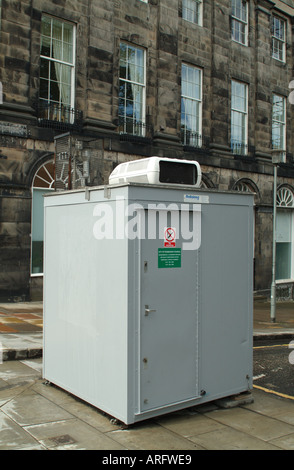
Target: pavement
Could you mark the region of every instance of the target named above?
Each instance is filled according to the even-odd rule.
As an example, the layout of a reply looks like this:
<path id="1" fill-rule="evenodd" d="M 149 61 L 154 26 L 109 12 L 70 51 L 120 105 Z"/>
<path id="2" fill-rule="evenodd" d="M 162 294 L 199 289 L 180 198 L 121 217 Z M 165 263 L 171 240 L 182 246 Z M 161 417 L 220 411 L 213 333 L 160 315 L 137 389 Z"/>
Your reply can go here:
<path id="1" fill-rule="evenodd" d="M 42 378 L 43 306 L 41 302 L 24 302 L 18 303 L 0 304 L 0 450 L 100 450 L 101 463 L 119 463 L 137 467 L 156 452 L 170 451 L 178 458 L 184 455 L 186 460 L 194 456 L 195 450 L 294 450 L 294 392 L 292 397 L 279 395 L 255 387 L 250 392 L 214 402 L 161 416 L 127 427 L 122 425 L 107 415 L 56 386 L 46 384 Z M 275 323 L 270 320 L 270 303 L 265 299 L 256 297 L 254 303 L 254 343 L 267 337 L 282 338 L 290 342 L 294 337 L 294 302 L 277 302 Z M 146 455 L 138 452 L 146 450 Z"/>

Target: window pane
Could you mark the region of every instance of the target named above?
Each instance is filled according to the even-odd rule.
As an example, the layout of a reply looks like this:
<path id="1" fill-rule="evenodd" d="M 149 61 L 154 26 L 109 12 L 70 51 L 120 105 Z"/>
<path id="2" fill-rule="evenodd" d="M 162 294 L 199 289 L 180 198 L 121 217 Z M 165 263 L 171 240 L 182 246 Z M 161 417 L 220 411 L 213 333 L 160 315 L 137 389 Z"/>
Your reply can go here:
<path id="1" fill-rule="evenodd" d="M 125 93 L 126 83 L 121 81 L 120 80 L 119 87 L 119 98 L 125 98 Z"/>
<path id="2" fill-rule="evenodd" d="M 40 97 L 46 99 L 48 99 L 48 94 L 49 82 L 48 80 L 40 79 Z"/>
<path id="3" fill-rule="evenodd" d="M 127 45 L 123 43 L 121 43 L 120 46 L 120 59 L 124 61 L 125 63 L 127 60 Z"/>
<path id="4" fill-rule="evenodd" d="M 272 124 L 272 146 L 275 150 L 279 148 L 284 150 L 286 148 L 285 143 L 285 129 L 286 125 L 285 118 L 285 98 L 273 94 Z"/>
<path id="5" fill-rule="evenodd" d="M 272 54 L 273 58 L 274 58 L 281 61 L 285 61 L 285 37 L 286 25 L 285 21 L 279 18 L 275 17 L 273 18 L 272 47 Z"/>
<path id="6" fill-rule="evenodd" d="M 72 25 L 68 23 L 64 23 L 63 32 L 63 41 L 72 45 L 73 43 L 73 25 Z"/>
<path id="7" fill-rule="evenodd" d="M 73 30 L 74 32 L 73 25 L 65 22 L 60 21 L 56 19 L 52 19 L 49 17 L 45 16 L 42 18 L 41 35 L 41 55 L 47 56 L 55 59 L 72 63 L 73 61 L 73 36 L 74 38 Z"/>
<path id="8" fill-rule="evenodd" d="M 40 189 L 33 188 L 32 199 L 32 246 L 31 261 L 32 265 L 31 268 L 32 274 L 41 273 L 43 272 L 43 242 L 44 208 L 44 200 L 43 195 L 53 191 L 52 190 Z"/>
<path id="9" fill-rule="evenodd" d="M 289 211 L 277 211 L 276 228 L 276 279 L 289 279 L 291 276 L 291 272 L 292 242 L 292 224 L 293 212 L 288 210 Z"/>
<path id="10" fill-rule="evenodd" d="M 282 42 L 274 38 L 273 39 L 273 57 L 278 60 L 283 61 L 284 59 L 284 46 Z"/>
<path id="11" fill-rule="evenodd" d="M 127 68 L 127 80 L 132 81 L 136 81 L 136 70 L 135 65 L 131 62 L 129 62 Z"/>
<path id="12" fill-rule="evenodd" d="M 238 110 L 244 112 L 246 112 L 247 107 L 246 98 L 246 85 L 243 84 L 239 82 L 234 82 L 233 80 L 232 85 L 232 107 L 234 110 Z"/>
<path id="13" fill-rule="evenodd" d="M 62 40 L 62 34 L 63 24 L 61 21 L 54 19 L 52 21 L 52 37 L 55 39 Z"/>
<path id="14" fill-rule="evenodd" d="M 49 37 L 42 36 L 41 39 L 41 55 L 49 57 L 51 56 L 51 41 Z"/>
<path id="15" fill-rule="evenodd" d="M 196 24 L 200 24 L 201 22 L 201 9 L 202 1 L 200 0 L 183 0 L 182 13 L 182 15 L 183 19 Z"/>
<path id="16" fill-rule="evenodd" d="M 73 51 L 74 26 L 61 20 L 44 15 L 42 18 L 41 29 L 41 49 L 40 70 L 40 98 L 43 104 L 45 99 L 49 101 L 47 104 L 47 118 L 57 120 L 65 120 L 66 111 L 60 112 L 60 105 L 73 107 L 72 99 L 73 77 L 73 60 L 74 62 Z"/>
<path id="17" fill-rule="evenodd" d="M 135 81 L 139 83 L 144 83 L 144 67 L 142 66 L 137 66 L 136 70 L 135 71 Z"/>
<path id="18" fill-rule="evenodd" d="M 242 113 L 236 112 L 232 112 L 232 119 L 231 117 L 232 122 L 231 137 L 233 144 L 246 144 L 246 117 Z"/>
<path id="19" fill-rule="evenodd" d="M 186 145 L 201 147 L 201 111 L 202 98 L 201 81 L 201 70 L 197 68 L 182 64 L 182 87 L 181 110 L 181 118 L 182 142 Z"/>
<path id="20" fill-rule="evenodd" d="M 125 113 L 127 117 L 131 117 L 132 119 L 133 115 L 133 109 L 134 111 L 133 101 L 131 100 L 126 100 L 126 106 Z"/>
<path id="21" fill-rule="evenodd" d="M 121 60 L 120 63 L 120 78 L 125 79 L 127 78 L 127 63 L 125 61 Z"/>
<path id="22" fill-rule="evenodd" d="M 52 47 L 52 58 L 56 59 L 57 60 L 63 60 L 62 53 L 62 42 L 57 40 L 53 40 Z"/>
<path id="23" fill-rule="evenodd" d="M 71 90 L 70 86 L 62 84 L 61 89 L 60 103 L 66 106 L 70 106 L 71 100 Z"/>
<path id="24" fill-rule="evenodd" d="M 247 1 L 243 0 L 232 0 L 232 39 L 237 42 L 242 43 L 240 44 L 246 45 L 247 41 L 247 26 L 248 28 L 247 10 L 248 6 Z"/>
<path id="25" fill-rule="evenodd" d="M 129 47 L 127 55 L 127 74 L 126 78 L 131 81 L 144 84 L 144 72 L 143 51 L 134 49 L 134 48 Z"/>
<path id="26" fill-rule="evenodd" d="M 193 98 L 199 100 L 201 99 L 201 71 L 198 69 L 184 65 L 182 67 L 182 95 L 188 97 Z"/>
<path id="27" fill-rule="evenodd" d="M 41 58 L 40 63 L 40 77 L 48 79 L 49 77 L 49 61 L 46 60 Z"/>
<path id="28" fill-rule="evenodd" d="M 291 244 L 289 243 L 277 243 L 276 246 L 276 278 L 277 280 L 286 279 L 290 279 L 291 277 Z"/>
<path id="29" fill-rule="evenodd" d="M 119 103 L 120 131 L 137 135 L 144 135 L 144 118 L 145 72 L 145 54 L 144 50 L 121 42 L 120 49 L 120 69 L 119 92 Z"/>
<path id="30" fill-rule="evenodd" d="M 58 81 L 58 65 L 60 65 L 53 62 L 49 62 L 49 77 L 51 81 Z"/>
<path id="31" fill-rule="evenodd" d="M 282 211 L 278 210 L 277 212 L 276 233 L 276 238 L 277 242 L 285 243 L 286 242 L 290 242 L 291 240 L 291 230 L 292 212 L 290 211 Z"/>
<path id="32" fill-rule="evenodd" d="M 125 85 L 126 99 L 128 99 L 133 100 L 133 85 L 130 83 L 126 83 Z"/>
<path id="33" fill-rule="evenodd" d="M 237 21 L 233 19 L 232 22 L 232 37 L 235 41 L 240 42 L 241 38 L 240 37 L 240 23 Z"/>
<path id="34" fill-rule="evenodd" d="M 63 61 L 71 63 L 73 62 L 73 46 L 70 44 L 64 43 L 63 46 Z"/>
<path id="35" fill-rule="evenodd" d="M 142 87 L 137 85 L 136 87 L 135 85 L 131 88 L 133 88 L 133 91 L 134 101 L 141 105 L 143 100 L 143 93 Z"/>
<path id="36" fill-rule="evenodd" d="M 277 39 L 284 40 L 284 22 L 281 20 L 277 18 L 274 18 L 274 30 L 273 34 Z"/>
<path id="37" fill-rule="evenodd" d="M 55 64 L 56 74 L 58 81 L 64 84 L 70 85 L 71 83 L 71 67 L 65 65 Z"/>
<path id="38" fill-rule="evenodd" d="M 241 154 L 247 154 L 247 85 L 236 81 L 232 81 L 231 88 L 232 92 L 231 101 L 231 105 L 232 109 L 231 114 L 231 147 L 234 153 Z"/>
<path id="39" fill-rule="evenodd" d="M 245 22 L 247 21 L 247 2 L 244 0 L 232 0 L 232 15 L 237 18 Z"/>
<path id="40" fill-rule="evenodd" d="M 274 95 L 273 100 L 273 118 L 274 120 L 278 120 L 282 122 L 284 122 L 284 99 L 281 97 Z"/>
<path id="41" fill-rule="evenodd" d="M 273 123 L 272 130 L 272 145 L 273 149 L 284 149 L 283 127 L 282 125 L 277 123 Z"/>
<path id="42" fill-rule="evenodd" d="M 43 18 L 42 16 L 41 29 L 41 34 L 46 36 L 51 37 L 51 18 L 44 16 Z"/>
<path id="43" fill-rule="evenodd" d="M 142 67 L 144 63 L 144 51 L 141 49 L 136 49 L 136 61 L 137 65 Z"/>
<path id="44" fill-rule="evenodd" d="M 50 102 L 56 102 L 56 104 L 58 104 L 60 99 L 60 91 L 59 86 L 57 82 L 50 81 L 49 88 L 50 93 L 49 94 L 49 98 Z"/>

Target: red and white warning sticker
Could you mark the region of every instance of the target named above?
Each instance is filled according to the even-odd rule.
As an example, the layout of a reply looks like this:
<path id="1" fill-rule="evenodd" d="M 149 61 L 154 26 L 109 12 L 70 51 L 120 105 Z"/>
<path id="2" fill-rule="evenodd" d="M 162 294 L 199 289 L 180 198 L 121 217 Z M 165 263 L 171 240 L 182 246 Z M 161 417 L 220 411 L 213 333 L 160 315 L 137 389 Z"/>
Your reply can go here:
<path id="1" fill-rule="evenodd" d="M 171 227 L 166 227 L 164 233 L 164 247 L 175 247 L 176 245 L 176 233 L 175 228 Z"/>

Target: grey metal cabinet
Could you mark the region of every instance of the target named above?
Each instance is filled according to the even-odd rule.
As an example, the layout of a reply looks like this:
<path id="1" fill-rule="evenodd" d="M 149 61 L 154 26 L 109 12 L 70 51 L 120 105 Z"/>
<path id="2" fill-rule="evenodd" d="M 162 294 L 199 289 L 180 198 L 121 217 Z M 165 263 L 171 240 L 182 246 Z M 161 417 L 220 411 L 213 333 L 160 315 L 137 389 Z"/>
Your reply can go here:
<path id="1" fill-rule="evenodd" d="M 44 378 L 127 424 L 246 391 L 252 387 L 253 195 L 203 190 L 188 186 L 164 185 L 125 184 L 60 193 L 45 196 L 44 340 Z"/>

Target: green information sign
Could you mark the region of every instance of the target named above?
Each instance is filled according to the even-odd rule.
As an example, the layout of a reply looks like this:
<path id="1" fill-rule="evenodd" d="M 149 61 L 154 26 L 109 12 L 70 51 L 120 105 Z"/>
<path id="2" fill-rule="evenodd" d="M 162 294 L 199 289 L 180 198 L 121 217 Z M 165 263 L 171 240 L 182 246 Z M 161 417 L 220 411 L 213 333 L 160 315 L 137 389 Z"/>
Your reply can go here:
<path id="1" fill-rule="evenodd" d="M 180 268 L 181 266 L 181 249 L 179 248 L 158 248 L 158 268 Z"/>

